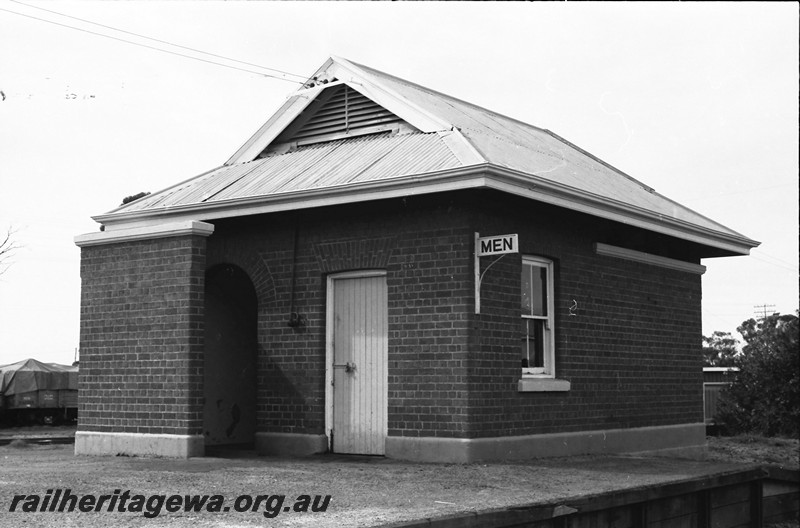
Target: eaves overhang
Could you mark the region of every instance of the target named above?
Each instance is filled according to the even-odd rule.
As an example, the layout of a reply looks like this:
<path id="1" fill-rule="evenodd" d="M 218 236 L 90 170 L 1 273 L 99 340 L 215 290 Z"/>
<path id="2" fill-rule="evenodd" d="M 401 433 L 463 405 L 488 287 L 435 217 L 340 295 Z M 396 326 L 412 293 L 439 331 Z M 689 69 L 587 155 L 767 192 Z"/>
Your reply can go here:
<path id="1" fill-rule="evenodd" d="M 169 206 L 161 208 L 103 214 L 91 218 L 104 225 L 106 232 L 155 226 L 162 223 L 195 220 L 202 221 L 346 204 L 470 189 L 486 188 L 557 206 L 671 236 L 734 254 L 745 255 L 760 243 L 741 235 L 713 230 L 625 203 L 566 186 L 527 173 L 488 163 L 482 163 L 469 166 L 379 180 L 242 198 Z"/>
<path id="2" fill-rule="evenodd" d="M 107 231 L 155 224 L 164 221 L 195 219 L 209 220 L 346 204 L 464 189 L 486 187 L 484 175 L 487 164 L 469 166 L 366 182 L 350 183 L 334 186 L 215 201 L 162 207 L 162 208 L 103 214 L 91 217 L 96 221 L 104 225 Z"/>
<path id="3" fill-rule="evenodd" d="M 738 234 L 721 232 L 619 201 L 532 176 L 528 174 L 503 167 L 491 166 L 486 170 L 490 175 L 487 187 L 558 206 L 675 237 L 730 252 L 734 254 L 747 255 L 752 247 L 756 247 L 761 243 Z"/>

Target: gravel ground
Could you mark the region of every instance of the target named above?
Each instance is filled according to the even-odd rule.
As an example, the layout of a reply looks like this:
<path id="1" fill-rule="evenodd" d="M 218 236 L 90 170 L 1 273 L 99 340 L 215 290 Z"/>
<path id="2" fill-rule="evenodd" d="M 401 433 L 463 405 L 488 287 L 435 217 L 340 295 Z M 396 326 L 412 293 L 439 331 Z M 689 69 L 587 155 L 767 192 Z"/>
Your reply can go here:
<path id="1" fill-rule="evenodd" d="M 35 426 L 15 427 L 5 426 L 0 428 L 0 439 L 29 438 L 62 437 L 70 436 L 74 437 L 77 427 L 76 425 L 47 426 L 48 425 L 33 425 Z"/>
<path id="2" fill-rule="evenodd" d="M 35 445 L 18 440 L 0 448 L 0 527 L 122 526 L 215 527 L 374 526 L 401 521 L 510 506 L 554 501 L 587 494 L 678 480 L 744 467 L 721 458 L 708 461 L 612 456 L 592 456 L 537 460 L 511 464 L 412 464 L 378 458 L 325 455 L 301 459 L 268 457 L 171 459 L 119 457 L 75 457 L 72 445 Z M 142 513 L 109 511 L 82 513 L 24 513 L 20 502 L 14 512 L 8 511 L 16 494 L 45 496 L 48 489 L 69 488 L 74 495 L 108 495 L 129 490 L 132 495 L 219 494 L 225 497 L 229 512 L 162 512 L 154 518 L 144 517 Z M 300 495 L 332 496 L 326 512 L 279 511 L 275 518 L 264 517 L 265 504 L 255 512 L 236 512 L 232 506 L 237 495 L 286 495 L 283 507 L 292 506 Z"/>
<path id="3" fill-rule="evenodd" d="M 742 463 L 752 463 L 774 465 L 790 469 L 800 469 L 800 440 L 796 439 L 776 438 L 768 438 L 746 435 L 731 437 L 723 437 L 711 436 L 707 438 L 709 454 L 708 459 L 712 461 L 730 461 Z"/>

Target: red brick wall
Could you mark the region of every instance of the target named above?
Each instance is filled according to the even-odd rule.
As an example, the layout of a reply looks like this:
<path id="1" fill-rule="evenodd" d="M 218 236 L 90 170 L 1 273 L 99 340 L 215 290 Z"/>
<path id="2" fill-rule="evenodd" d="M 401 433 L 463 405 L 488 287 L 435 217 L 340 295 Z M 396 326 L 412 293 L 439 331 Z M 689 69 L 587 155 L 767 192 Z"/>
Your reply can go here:
<path id="1" fill-rule="evenodd" d="M 205 266 L 205 238 L 195 235 L 81 248 L 81 276 L 82 280 L 80 346 L 79 407 L 79 429 L 83 431 L 106 431 L 162 434 L 200 434 L 202 425 L 202 364 L 203 278 Z"/>
<path id="2" fill-rule="evenodd" d="M 471 304 L 471 235 L 465 210 L 450 207 L 447 200 L 423 200 L 424 205 L 413 205 L 399 201 L 381 205 L 326 209 L 294 215 L 279 215 L 216 222 L 216 232 L 209 238 L 208 267 L 225 261 L 242 267 L 252 276 L 269 277 L 255 286 L 259 294 L 258 431 L 320 434 L 325 432 L 325 299 L 327 274 L 360 269 L 383 269 L 387 271 L 389 331 L 389 435 L 466 436 L 466 415 L 467 310 Z M 305 328 L 290 328 L 287 324 L 291 310 L 307 316 Z"/>
<path id="3" fill-rule="evenodd" d="M 555 299 L 556 377 L 571 381 L 570 392 L 540 393 L 519 393 L 516 388 L 520 375 L 517 326 L 520 301 L 518 287 L 522 256 L 508 255 L 487 273 L 482 290 L 482 314 L 476 317 L 475 359 L 470 365 L 471 433 L 475 436 L 519 435 L 702 422 L 701 317 L 701 276 L 595 254 L 594 242 L 607 242 L 610 231 L 617 239 L 622 228 L 610 226 L 608 222 L 542 205 L 515 209 L 516 200 L 501 200 L 504 205 L 484 204 L 497 213 L 479 218 L 485 234 L 519 233 L 521 253 L 547 257 L 555 262 Z M 673 245 L 683 250 L 686 260 L 700 262 L 691 255 L 697 248 L 683 247 L 673 239 L 659 246 Z M 651 247 L 659 247 L 657 235 L 651 235 L 646 243 Z M 577 301 L 576 315 L 569 316 L 572 301 Z M 635 250 L 637 236 L 629 237 Z"/>
<path id="4" fill-rule="evenodd" d="M 389 436 L 468 437 L 469 415 L 467 407 L 467 366 L 469 359 L 469 325 L 473 294 L 471 270 L 471 249 L 472 233 L 468 226 L 468 214 L 463 210 L 453 208 L 429 214 L 421 211 L 402 222 L 402 232 L 388 269 L 389 301 Z"/>
<path id="5" fill-rule="evenodd" d="M 458 193 L 441 197 L 321 210 L 296 216 L 274 215 L 257 219 L 218 222 L 215 234 L 209 240 L 209 265 L 227 261 L 241 266 L 254 276 L 270 277 L 260 290 L 259 431 L 324 433 L 325 281 L 328 273 L 355 269 L 386 268 L 389 295 L 389 434 L 393 436 L 471 437 L 688 423 L 702 421 L 700 353 L 700 276 L 594 254 L 594 242 L 609 242 L 609 232 L 618 239 L 623 229 L 598 219 L 493 194 Z M 472 260 L 472 237 L 475 230 L 485 234 L 519 233 L 522 252 L 555 260 L 557 376 L 573 383 L 568 393 L 518 393 L 520 368 L 518 346 L 520 254 L 503 257 L 484 278 L 481 316 L 474 315 Z M 634 229 L 629 237 L 634 250 L 642 243 L 695 262 L 694 247 L 654 235 L 642 238 Z M 295 265 L 294 310 L 307 316 L 308 326 L 295 330 L 286 325 L 291 310 L 293 261 Z M 573 299 L 578 302 L 577 316 L 568 316 Z M 484 267 L 493 259 L 483 258 Z"/>
<path id="6" fill-rule="evenodd" d="M 216 221 L 204 254 L 205 239 L 187 237 L 83 248 L 82 253 L 81 392 L 81 430 L 123 430 L 136 432 L 198 434 L 202 425 L 202 298 L 204 270 L 220 263 L 233 263 L 248 272 L 258 295 L 258 364 L 257 431 L 321 434 L 325 431 L 325 299 L 327 274 L 358 269 L 386 269 L 389 298 L 389 430 L 390 436 L 484 437 L 702 422 L 700 276 L 594 254 L 593 243 L 606 242 L 698 262 L 697 246 L 560 209 L 489 192 L 460 192 L 435 196 Z M 521 374 L 518 348 L 520 255 L 505 256 L 486 274 L 482 288 L 482 314 L 474 315 L 472 247 L 474 230 L 484 235 L 518 233 L 522 252 L 555 260 L 556 376 L 570 380 L 573 388 L 567 393 L 519 393 L 516 387 Z M 292 310 L 306 316 L 307 326 L 293 329 L 287 323 Z M 577 316 L 568 316 L 573 299 L 578 302 Z"/>

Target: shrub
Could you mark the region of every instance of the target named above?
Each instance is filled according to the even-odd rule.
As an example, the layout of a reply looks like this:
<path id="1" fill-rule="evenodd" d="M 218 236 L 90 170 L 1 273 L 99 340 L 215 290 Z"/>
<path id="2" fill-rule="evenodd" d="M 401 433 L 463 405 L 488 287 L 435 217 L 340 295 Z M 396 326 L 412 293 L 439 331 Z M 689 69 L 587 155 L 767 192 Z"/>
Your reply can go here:
<path id="1" fill-rule="evenodd" d="M 800 350 L 798 346 L 798 316 L 774 314 L 758 322 L 752 319 L 744 322 L 738 329 L 747 343 L 734 361 L 739 370 L 733 382 L 721 392 L 716 419 L 728 434 L 752 433 L 767 436 L 800 436 Z"/>

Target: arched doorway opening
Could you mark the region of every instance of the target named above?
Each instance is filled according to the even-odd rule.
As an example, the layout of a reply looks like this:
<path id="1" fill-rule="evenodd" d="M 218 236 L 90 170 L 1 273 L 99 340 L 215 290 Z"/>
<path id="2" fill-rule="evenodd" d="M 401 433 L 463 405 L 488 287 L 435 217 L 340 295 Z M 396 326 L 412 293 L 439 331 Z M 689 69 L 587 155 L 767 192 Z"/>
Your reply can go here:
<path id="1" fill-rule="evenodd" d="M 241 268 L 230 264 L 220 264 L 206 271 L 205 284 L 204 409 L 203 428 L 206 452 L 233 447 L 248 449 L 253 448 L 256 426 L 256 392 L 257 382 L 256 369 L 257 347 L 257 297 L 251 280 Z"/>

